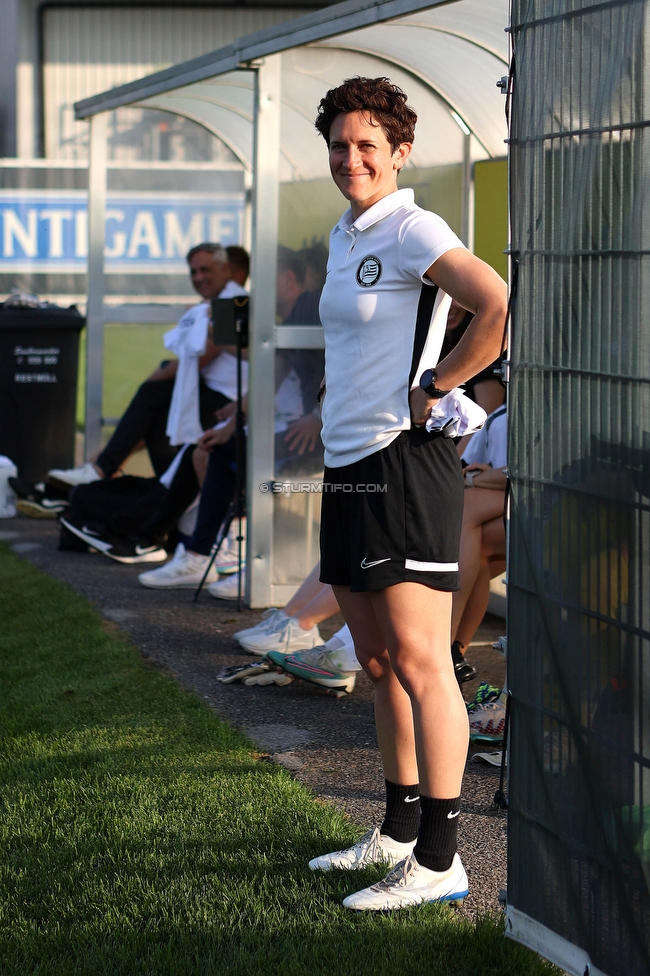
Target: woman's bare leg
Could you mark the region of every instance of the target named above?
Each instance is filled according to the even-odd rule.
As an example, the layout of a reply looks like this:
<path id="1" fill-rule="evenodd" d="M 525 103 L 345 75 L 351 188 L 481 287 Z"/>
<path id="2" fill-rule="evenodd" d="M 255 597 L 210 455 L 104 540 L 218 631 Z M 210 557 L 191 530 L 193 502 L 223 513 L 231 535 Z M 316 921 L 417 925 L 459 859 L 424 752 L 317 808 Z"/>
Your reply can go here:
<path id="1" fill-rule="evenodd" d="M 456 634 L 467 602 L 473 589 L 480 570 L 482 557 L 482 525 L 499 517 L 503 512 L 505 492 L 498 490 L 473 487 L 465 489 L 464 496 L 465 501 L 463 518 L 459 561 L 461 588 L 454 594 L 453 603 L 451 632 Z"/>
<path id="2" fill-rule="evenodd" d="M 297 591 L 283 609 L 287 616 L 296 618 L 302 628 L 308 630 L 322 621 L 339 612 L 339 607 L 330 585 L 321 583 L 319 579 L 320 571 L 320 560 L 302 583 Z"/>
<path id="3" fill-rule="evenodd" d="M 429 797 L 449 798 L 459 796 L 468 745 L 468 725 L 466 709 L 455 677 L 449 653 L 451 594 L 408 581 L 372 593 L 352 594 L 347 587 L 337 586 L 333 589 L 353 636 L 359 662 L 374 683 L 376 724 L 385 777 L 392 782 L 404 784 L 420 783 L 422 793 Z"/>
<path id="4" fill-rule="evenodd" d="M 481 539 L 481 564 L 472 590 L 467 600 L 455 632 L 452 629 L 452 639 L 459 642 L 462 651 L 468 646 L 486 614 L 489 598 L 489 584 L 491 579 L 499 575 L 503 571 L 505 555 L 505 529 L 503 520 L 500 516 L 483 525 Z M 454 593 L 454 602 L 458 594 Z"/>

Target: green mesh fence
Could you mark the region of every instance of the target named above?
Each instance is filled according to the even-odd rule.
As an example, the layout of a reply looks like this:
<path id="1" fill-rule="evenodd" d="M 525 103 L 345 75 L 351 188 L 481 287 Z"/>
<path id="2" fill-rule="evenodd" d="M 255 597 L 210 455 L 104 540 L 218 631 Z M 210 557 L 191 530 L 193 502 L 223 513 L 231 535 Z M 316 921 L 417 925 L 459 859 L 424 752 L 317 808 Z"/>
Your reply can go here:
<path id="1" fill-rule="evenodd" d="M 513 57 L 510 85 L 510 187 L 513 288 L 510 388 L 509 682 L 512 694 L 508 903 L 540 925 L 587 952 L 593 966 L 610 976 L 650 973 L 650 108 L 650 6 L 642 0 L 513 0 L 511 27 Z"/>

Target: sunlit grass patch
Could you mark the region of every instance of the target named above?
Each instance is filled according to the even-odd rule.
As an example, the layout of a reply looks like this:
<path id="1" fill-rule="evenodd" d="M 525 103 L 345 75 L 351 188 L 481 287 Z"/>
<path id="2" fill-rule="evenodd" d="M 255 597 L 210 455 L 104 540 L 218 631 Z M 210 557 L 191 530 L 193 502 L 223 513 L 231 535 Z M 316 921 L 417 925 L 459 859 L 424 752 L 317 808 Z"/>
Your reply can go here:
<path id="1" fill-rule="evenodd" d="M 101 619 L 84 600 L 4 549 L 0 550 L 0 974 L 8 976 L 138 976 L 190 976 L 194 974 L 434 974 L 533 976 L 551 971 L 536 956 L 504 939 L 499 916 L 468 922 L 441 906 L 428 906 L 393 916 L 354 915 L 341 908 L 342 896 L 378 877 L 380 872 L 314 874 L 305 865 L 310 856 L 354 840 L 357 830 L 346 818 L 316 800 L 282 768 L 259 759 L 246 739 L 215 716 L 204 702 L 146 664 L 127 640 L 103 628 Z"/>

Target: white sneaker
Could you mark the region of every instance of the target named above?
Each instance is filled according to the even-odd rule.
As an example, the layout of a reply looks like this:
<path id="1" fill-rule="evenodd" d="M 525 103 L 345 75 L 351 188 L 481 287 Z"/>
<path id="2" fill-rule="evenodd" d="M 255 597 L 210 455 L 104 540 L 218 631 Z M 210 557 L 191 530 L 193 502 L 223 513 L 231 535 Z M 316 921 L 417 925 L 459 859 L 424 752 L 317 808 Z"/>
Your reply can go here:
<path id="1" fill-rule="evenodd" d="M 233 639 L 239 642 L 246 639 L 251 636 L 256 637 L 261 634 L 269 632 L 277 628 L 280 622 L 289 619 L 282 609 L 272 607 L 263 612 L 263 618 L 258 624 L 251 628 L 244 629 L 233 634 Z"/>
<path id="2" fill-rule="evenodd" d="M 261 632 L 257 630 L 252 634 L 247 635 L 238 639 L 239 644 L 250 653 L 263 656 L 270 651 L 274 651 L 285 654 L 300 650 L 305 650 L 323 643 L 317 625 L 307 630 L 302 628 L 296 619 L 283 614 L 282 618 L 278 617 L 276 626 L 267 629 Z"/>
<path id="3" fill-rule="evenodd" d="M 435 901 L 447 902 L 460 906 L 468 893 L 467 877 L 459 856 L 455 854 L 451 867 L 447 871 L 436 872 L 419 865 L 414 855 L 410 854 L 396 865 L 383 880 L 347 897 L 343 901 L 343 906 L 356 911 L 389 911 Z"/>
<path id="4" fill-rule="evenodd" d="M 183 544 L 179 542 L 172 560 L 157 569 L 141 573 L 138 577 L 140 583 L 146 587 L 155 588 L 194 588 L 201 582 L 210 557 L 187 552 Z M 217 579 L 216 569 L 213 564 L 207 577 L 208 581 Z"/>
<path id="5" fill-rule="evenodd" d="M 239 573 L 234 573 L 221 580 L 214 581 L 207 588 L 208 593 L 215 598 L 224 599 L 237 599 L 238 595 L 238 587 Z M 245 591 L 245 570 L 242 576 L 242 585 L 241 590 L 243 598 Z"/>
<path id="6" fill-rule="evenodd" d="M 380 834 L 379 828 L 374 828 L 361 837 L 352 847 L 320 856 L 310 860 L 308 865 L 311 870 L 319 870 L 328 871 L 333 869 L 352 870 L 359 870 L 371 865 L 378 864 L 395 865 L 411 854 L 416 842 L 400 843 L 385 835 Z"/>
<path id="7" fill-rule="evenodd" d="M 68 487 L 91 483 L 102 479 L 95 469 L 92 463 L 88 462 L 80 467 L 69 469 L 50 469 L 47 476 L 50 481 L 62 483 Z"/>

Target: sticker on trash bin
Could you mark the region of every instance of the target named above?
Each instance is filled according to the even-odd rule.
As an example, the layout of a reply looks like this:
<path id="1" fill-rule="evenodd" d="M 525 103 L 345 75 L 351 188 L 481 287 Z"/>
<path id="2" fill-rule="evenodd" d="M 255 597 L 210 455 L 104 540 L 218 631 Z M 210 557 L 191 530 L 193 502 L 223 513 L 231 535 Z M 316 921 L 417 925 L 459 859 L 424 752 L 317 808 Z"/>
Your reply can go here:
<path id="1" fill-rule="evenodd" d="M 61 351 L 59 347 L 38 348 L 31 347 L 26 348 L 19 345 L 14 348 L 14 354 L 17 365 L 34 365 L 38 366 L 57 365 L 59 356 Z"/>
<path id="2" fill-rule="evenodd" d="M 44 373 L 14 373 L 14 383 L 59 383 L 56 374 L 43 372 Z"/>

